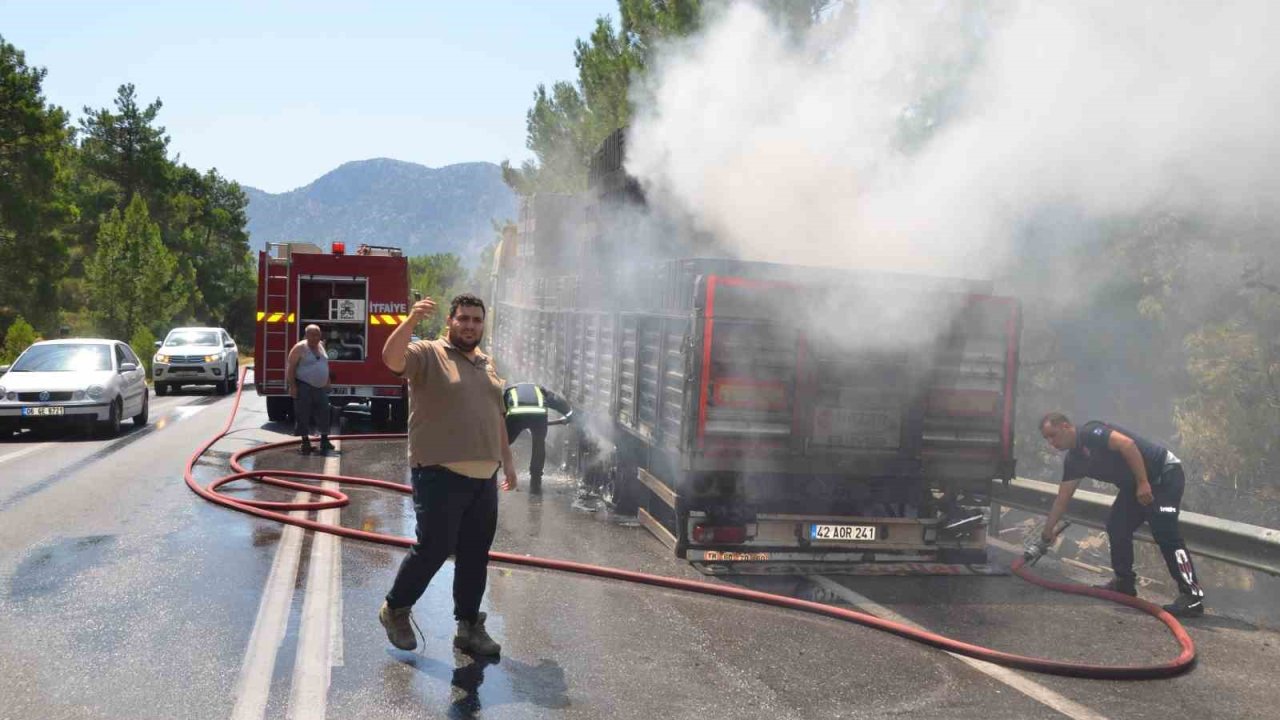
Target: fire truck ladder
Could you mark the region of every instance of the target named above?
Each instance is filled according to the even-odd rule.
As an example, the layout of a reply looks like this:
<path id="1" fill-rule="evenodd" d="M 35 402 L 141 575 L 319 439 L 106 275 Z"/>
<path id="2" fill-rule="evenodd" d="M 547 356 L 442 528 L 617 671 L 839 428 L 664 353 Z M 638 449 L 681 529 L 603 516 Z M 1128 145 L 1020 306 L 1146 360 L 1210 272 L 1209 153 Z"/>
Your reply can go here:
<path id="1" fill-rule="evenodd" d="M 291 264 L 290 249 L 287 243 L 268 243 L 269 260 L 266 273 L 264 332 L 264 357 L 263 382 L 265 386 L 285 386 L 286 366 L 288 354 L 292 346 L 294 320 L 289 281 Z"/>

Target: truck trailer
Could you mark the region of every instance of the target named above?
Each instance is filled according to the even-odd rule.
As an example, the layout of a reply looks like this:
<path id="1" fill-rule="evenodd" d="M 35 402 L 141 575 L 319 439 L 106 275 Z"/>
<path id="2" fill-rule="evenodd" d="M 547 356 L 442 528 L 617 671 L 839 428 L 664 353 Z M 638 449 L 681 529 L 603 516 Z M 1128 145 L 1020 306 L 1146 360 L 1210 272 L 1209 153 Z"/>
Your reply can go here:
<path id="1" fill-rule="evenodd" d="M 598 482 L 617 513 L 632 514 L 658 539 L 705 572 L 781 572 L 812 564 L 841 564 L 856 572 L 955 572 L 984 570 L 992 482 L 1014 477 L 1013 436 L 1021 309 L 1014 298 L 995 296 L 991 282 L 691 256 L 636 260 L 634 235 L 621 242 L 610 222 L 619 203 L 641 203 L 634 183 L 621 174 L 622 137 L 619 132 L 598 153 L 592 169 L 592 195 L 577 200 L 586 230 L 574 237 L 537 234 L 541 219 L 522 218 L 520 234 L 504 241 L 495 267 L 491 349 L 509 378 L 536 381 L 565 394 L 581 418 L 577 471 L 588 482 Z M 561 198 L 547 204 L 560 212 L 575 205 Z M 536 213 L 537 199 L 526 201 L 524 213 Z"/>

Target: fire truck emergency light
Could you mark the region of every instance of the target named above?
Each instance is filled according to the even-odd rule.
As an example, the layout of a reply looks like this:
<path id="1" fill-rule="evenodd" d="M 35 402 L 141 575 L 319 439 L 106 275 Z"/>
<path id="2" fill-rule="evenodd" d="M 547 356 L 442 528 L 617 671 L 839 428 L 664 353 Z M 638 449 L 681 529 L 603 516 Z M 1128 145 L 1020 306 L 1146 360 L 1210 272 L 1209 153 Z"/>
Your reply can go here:
<path id="1" fill-rule="evenodd" d="M 332 250 L 332 254 L 337 255 L 345 255 L 345 242 L 333 242 L 331 245 Z"/>

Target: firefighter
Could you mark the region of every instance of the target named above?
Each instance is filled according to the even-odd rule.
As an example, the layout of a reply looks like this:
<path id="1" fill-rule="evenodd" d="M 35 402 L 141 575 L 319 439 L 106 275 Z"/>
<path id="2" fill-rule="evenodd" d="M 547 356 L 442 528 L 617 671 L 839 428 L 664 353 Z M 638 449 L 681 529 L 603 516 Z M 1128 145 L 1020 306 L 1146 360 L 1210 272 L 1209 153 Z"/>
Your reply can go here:
<path id="1" fill-rule="evenodd" d="M 572 414 L 571 406 L 565 399 L 534 383 L 518 383 L 504 388 L 505 422 L 509 443 L 513 444 L 519 435 L 526 429 L 530 431 L 532 442 L 530 465 L 530 493 L 541 493 L 541 483 L 545 462 L 548 421 L 548 409 L 555 410 L 563 416 L 559 422 L 568 422 Z"/>
<path id="2" fill-rule="evenodd" d="M 329 440 L 330 416 L 328 390 L 330 383 L 327 351 L 322 341 L 322 331 L 318 325 L 310 324 L 304 330 L 305 339 L 295 344 L 288 354 L 286 376 L 287 389 L 294 402 L 295 431 L 302 438 L 299 452 L 303 455 L 310 455 L 313 451 L 309 438 L 312 431 L 317 431 L 320 437 L 320 453 L 325 454 L 336 450 Z"/>
<path id="3" fill-rule="evenodd" d="M 1119 489 L 1106 526 L 1109 541 L 1114 579 L 1098 587 L 1132 596 L 1137 596 L 1133 538 L 1134 532 L 1145 522 L 1149 523 L 1153 537 L 1179 590 L 1178 598 L 1163 609 L 1178 617 L 1194 617 L 1204 614 L 1204 594 L 1197 580 L 1191 558 L 1179 533 L 1178 518 L 1185 480 L 1180 460 L 1166 448 L 1109 423 L 1090 421 L 1077 429 L 1063 413 L 1050 412 L 1041 419 L 1040 428 L 1043 438 L 1056 450 L 1067 452 L 1060 488 L 1040 535 L 1027 543 L 1027 556 L 1035 560 L 1047 551 L 1053 539 L 1052 530 L 1061 519 L 1082 478 L 1087 477 L 1116 485 Z"/>

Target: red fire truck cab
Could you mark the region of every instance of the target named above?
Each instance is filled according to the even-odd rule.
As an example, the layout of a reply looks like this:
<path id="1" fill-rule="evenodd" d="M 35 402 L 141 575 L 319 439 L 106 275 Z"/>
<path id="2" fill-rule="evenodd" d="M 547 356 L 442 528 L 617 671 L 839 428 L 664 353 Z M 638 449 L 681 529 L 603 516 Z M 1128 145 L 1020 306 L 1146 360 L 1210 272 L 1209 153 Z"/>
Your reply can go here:
<path id="1" fill-rule="evenodd" d="M 354 255 L 346 254 L 344 244 L 334 242 L 329 252 L 306 242 L 270 243 L 259 255 L 254 381 L 258 394 L 266 397 L 269 419 L 280 422 L 292 419 L 292 402 L 286 387 L 286 364 L 290 348 L 304 337 L 304 329 L 312 323 L 320 327 L 330 367 L 330 400 L 337 408 L 352 403 L 368 403 L 375 424 L 402 424 L 408 415 L 405 383 L 382 364 L 381 347 L 398 324 L 407 321 L 410 295 L 408 261 L 399 248 L 361 245 Z"/>

